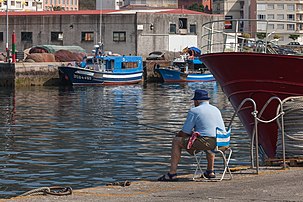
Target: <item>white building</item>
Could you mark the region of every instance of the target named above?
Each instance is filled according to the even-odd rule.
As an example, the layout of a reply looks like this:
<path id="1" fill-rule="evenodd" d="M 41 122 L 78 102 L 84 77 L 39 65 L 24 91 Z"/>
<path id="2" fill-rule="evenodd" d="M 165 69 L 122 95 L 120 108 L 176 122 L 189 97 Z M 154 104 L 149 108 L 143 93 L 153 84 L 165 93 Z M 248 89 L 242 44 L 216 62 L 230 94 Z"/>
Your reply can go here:
<path id="1" fill-rule="evenodd" d="M 227 24 L 229 19 L 251 19 L 264 20 L 277 21 L 268 23 L 263 22 L 259 22 L 256 24 L 250 23 L 245 21 L 239 25 L 239 29 L 238 32 L 246 33 L 250 33 L 252 36 L 260 32 L 265 32 L 270 33 L 269 39 L 273 39 L 274 36 L 279 36 L 279 44 L 286 44 L 293 40 L 289 39 L 289 35 L 295 31 L 299 34 L 303 33 L 303 1 L 299 0 L 239 0 L 213 0 L 213 10 L 212 8 L 214 14 L 224 14 Z M 229 31 L 231 32 L 235 32 L 235 27 L 236 26 L 232 25 Z M 300 21 L 296 23 L 294 22 L 283 23 L 282 20 L 287 21 Z M 302 36 L 298 40 L 299 42 L 303 42 Z"/>
<path id="2" fill-rule="evenodd" d="M 124 0 L 96 0 L 96 10 L 106 10 L 108 9 L 117 10 L 121 9 L 119 8 L 124 5 Z"/>
<path id="3" fill-rule="evenodd" d="M 8 5 L 6 5 L 6 1 L 2 0 L 0 0 L 0 10 L 5 11 L 7 8 L 9 12 L 10 11 L 42 11 L 43 9 L 43 0 L 10 0 L 8 1 Z"/>

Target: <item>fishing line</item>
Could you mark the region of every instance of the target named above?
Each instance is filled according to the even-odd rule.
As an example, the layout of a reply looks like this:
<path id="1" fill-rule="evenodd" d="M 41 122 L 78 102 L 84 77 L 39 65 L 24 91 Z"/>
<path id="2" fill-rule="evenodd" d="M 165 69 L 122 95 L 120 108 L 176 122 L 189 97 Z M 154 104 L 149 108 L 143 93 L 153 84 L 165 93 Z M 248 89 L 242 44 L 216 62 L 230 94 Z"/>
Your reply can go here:
<path id="1" fill-rule="evenodd" d="M 177 132 L 178 131 L 173 131 L 168 129 L 162 128 L 161 128 L 154 126 L 146 124 L 134 122 L 129 120 L 124 119 L 120 119 L 113 116 L 109 116 L 102 114 L 98 114 L 94 113 L 93 115 L 96 115 L 101 116 L 110 120 L 115 120 L 123 122 L 129 123 L 134 125 L 143 126 L 147 128 L 155 129 L 159 131 L 161 131 L 165 133 L 171 133 L 176 134 Z"/>

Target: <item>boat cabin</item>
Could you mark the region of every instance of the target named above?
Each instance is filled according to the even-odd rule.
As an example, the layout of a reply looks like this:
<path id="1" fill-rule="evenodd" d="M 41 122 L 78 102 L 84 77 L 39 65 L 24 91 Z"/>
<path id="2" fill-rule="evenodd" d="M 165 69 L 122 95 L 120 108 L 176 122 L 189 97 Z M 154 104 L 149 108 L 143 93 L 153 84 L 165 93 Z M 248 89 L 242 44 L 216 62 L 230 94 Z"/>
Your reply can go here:
<path id="1" fill-rule="evenodd" d="M 134 72 L 143 71 L 143 66 L 142 57 L 140 56 L 99 56 L 95 57 L 88 57 L 86 60 L 86 68 L 91 70 L 100 71 L 109 71 L 118 73 L 121 72 Z"/>

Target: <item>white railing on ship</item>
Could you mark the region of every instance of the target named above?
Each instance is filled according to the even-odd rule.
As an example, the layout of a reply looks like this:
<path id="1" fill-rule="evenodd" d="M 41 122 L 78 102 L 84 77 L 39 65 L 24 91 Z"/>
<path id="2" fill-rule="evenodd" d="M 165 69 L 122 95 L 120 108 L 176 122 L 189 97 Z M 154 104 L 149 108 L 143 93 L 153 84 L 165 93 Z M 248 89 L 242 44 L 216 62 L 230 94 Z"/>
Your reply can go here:
<path id="1" fill-rule="evenodd" d="M 271 23 L 276 23 L 283 24 L 285 28 L 290 24 L 296 25 L 297 23 L 303 24 L 303 22 L 294 21 L 276 20 L 267 20 L 245 19 L 230 19 L 226 20 L 220 20 L 207 22 L 202 25 L 202 44 L 201 48 L 203 53 L 207 53 L 222 52 L 231 51 L 236 52 L 243 51 L 243 45 L 240 49 L 240 41 L 242 41 L 242 45 L 244 40 L 256 42 L 258 40 L 257 35 L 259 33 L 265 33 L 265 38 L 260 40 L 266 44 L 272 40 L 269 39 L 273 39 L 273 34 L 281 35 L 298 34 L 295 30 L 286 30 L 288 31 L 268 28 Z M 249 30 L 250 27 L 254 25 L 257 30 L 257 23 L 261 23 L 263 25 L 263 29 L 261 29 L 254 31 Z M 230 20 L 231 26 L 235 25 L 235 29 L 225 29 L 225 22 Z M 243 33 L 248 33 L 251 37 L 250 39 L 243 37 Z M 265 45 L 263 52 L 267 52 Z M 227 41 L 228 38 L 233 38 L 233 40 Z M 226 49 L 226 47 L 231 47 L 233 48 Z M 240 27 L 240 23 L 241 24 L 245 25 Z M 215 47 L 220 47 L 218 48 L 215 51 Z"/>

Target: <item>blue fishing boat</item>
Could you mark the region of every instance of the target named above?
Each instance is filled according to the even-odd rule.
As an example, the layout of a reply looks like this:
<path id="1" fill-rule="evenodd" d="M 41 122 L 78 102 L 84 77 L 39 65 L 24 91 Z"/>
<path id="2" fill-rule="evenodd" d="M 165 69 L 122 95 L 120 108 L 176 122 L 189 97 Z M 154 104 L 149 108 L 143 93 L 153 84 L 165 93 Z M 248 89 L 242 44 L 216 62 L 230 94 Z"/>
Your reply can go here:
<path id="1" fill-rule="evenodd" d="M 155 71 L 159 73 L 161 76 L 164 82 L 206 82 L 215 81 L 215 78 L 213 76 L 199 58 L 200 57 L 194 57 L 190 58 L 186 55 L 181 55 L 181 57 L 174 60 L 172 65 L 167 67 L 159 67 L 155 68 Z"/>
<path id="2" fill-rule="evenodd" d="M 70 63 L 66 66 L 60 66 L 58 67 L 61 80 L 65 83 L 68 83 L 74 85 L 117 85 L 134 84 L 138 83 L 142 81 L 143 71 L 143 64 L 141 56 L 125 56 L 106 54 L 99 54 L 99 48 L 97 47 L 95 51 L 96 52 L 95 56 L 87 57 L 79 64 L 75 62 L 74 63 Z"/>

